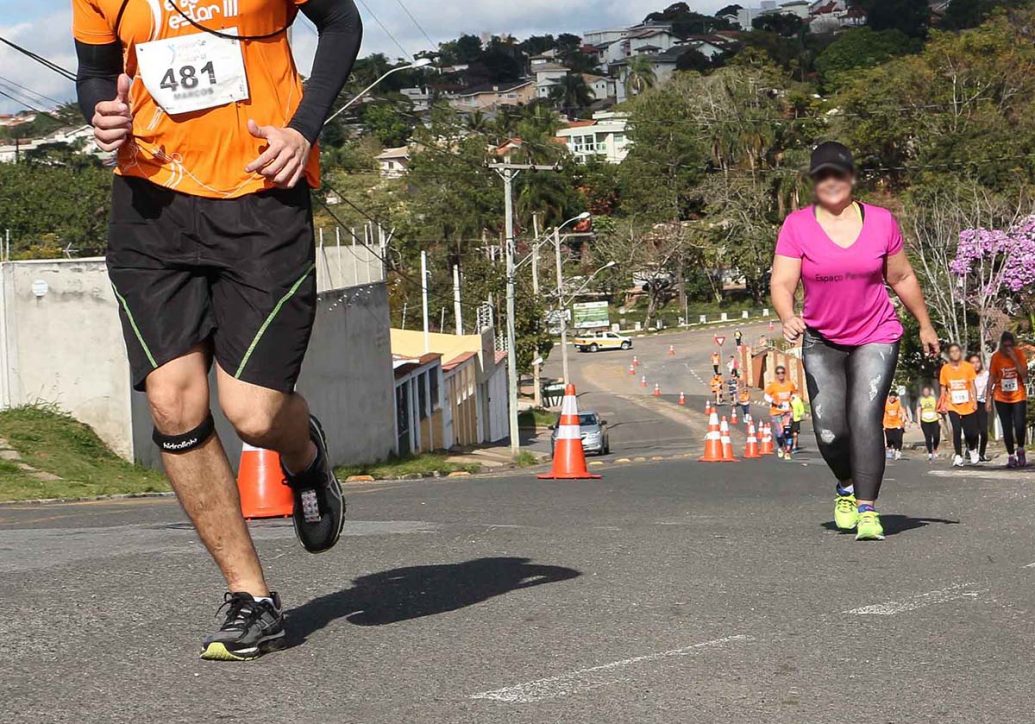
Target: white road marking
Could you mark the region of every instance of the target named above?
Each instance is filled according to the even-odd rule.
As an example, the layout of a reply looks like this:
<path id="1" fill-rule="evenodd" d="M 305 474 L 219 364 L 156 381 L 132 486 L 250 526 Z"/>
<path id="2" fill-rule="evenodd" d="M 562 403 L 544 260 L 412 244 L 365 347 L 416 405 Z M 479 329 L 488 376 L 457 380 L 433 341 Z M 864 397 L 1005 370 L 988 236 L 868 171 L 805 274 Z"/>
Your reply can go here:
<path id="1" fill-rule="evenodd" d="M 570 695 L 620 682 L 624 677 L 617 673 L 630 667 L 654 662 L 665 659 L 695 654 L 704 650 L 721 647 L 729 643 L 754 641 L 753 637 L 744 635 L 733 635 L 676 649 L 634 657 L 588 668 L 576 670 L 562 675 L 540 679 L 509 687 L 473 694 L 468 698 L 493 700 L 510 703 L 530 703 Z"/>
<path id="2" fill-rule="evenodd" d="M 844 614 L 865 615 L 893 615 L 914 610 L 925 607 L 965 598 L 976 598 L 983 593 L 986 593 L 988 589 L 973 589 L 974 583 L 963 583 L 943 589 L 917 595 L 898 601 L 891 601 L 843 611 Z"/>
<path id="3" fill-rule="evenodd" d="M 1035 562 L 1022 566 L 1025 568 L 1035 568 Z"/>

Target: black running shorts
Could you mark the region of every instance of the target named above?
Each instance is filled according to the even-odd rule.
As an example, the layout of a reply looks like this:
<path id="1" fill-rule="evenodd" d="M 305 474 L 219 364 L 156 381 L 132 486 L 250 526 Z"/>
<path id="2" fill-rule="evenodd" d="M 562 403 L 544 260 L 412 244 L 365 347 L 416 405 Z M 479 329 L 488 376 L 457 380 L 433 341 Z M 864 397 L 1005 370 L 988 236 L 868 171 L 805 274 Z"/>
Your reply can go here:
<path id="1" fill-rule="evenodd" d="M 285 392 L 293 391 L 307 347 L 315 314 L 316 294 L 315 259 L 310 192 L 304 182 L 290 190 L 269 190 L 232 199 L 212 199 L 179 193 L 141 179 L 115 175 L 106 262 L 119 306 L 135 390 L 144 390 L 147 376 L 158 367 L 181 356 L 200 343 L 207 343 L 217 363 L 230 375 L 256 385 Z"/>

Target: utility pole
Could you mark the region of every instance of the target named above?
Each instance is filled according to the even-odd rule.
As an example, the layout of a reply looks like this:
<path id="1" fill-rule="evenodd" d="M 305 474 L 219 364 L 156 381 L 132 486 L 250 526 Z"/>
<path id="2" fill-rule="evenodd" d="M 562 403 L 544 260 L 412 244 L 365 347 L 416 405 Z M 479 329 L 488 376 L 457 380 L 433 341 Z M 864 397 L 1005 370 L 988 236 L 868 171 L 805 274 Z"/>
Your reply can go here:
<path id="1" fill-rule="evenodd" d="M 541 363 L 537 361 L 533 361 L 533 404 L 537 408 L 542 407 L 541 378 Z M 539 244 L 533 243 L 531 254 L 531 267 L 533 291 L 534 296 L 538 299 L 540 292 L 538 268 Z M 538 241 L 539 238 L 538 214 L 533 213 L 533 238 Z"/>
<path id="2" fill-rule="evenodd" d="M 560 228 L 556 227 L 554 231 L 556 276 L 558 299 L 558 307 L 560 319 L 561 345 L 562 367 L 565 386 L 570 382 L 568 362 L 567 323 L 567 309 L 564 302 Z"/>
<path id="3" fill-rule="evenodd" d="M 461 297 L 460 276 L 459 265 L 455 264 L 453 268 L 454 313 L 455 318 L 456 334 L 461 336 L 463 333 Z"/>
<path id="4" fill-rule="evenodd" d="M 422 303 L 423 334 L 424 348 L 425 355 L 430 352 L 429 320 L 428 297 L 427 251 L 421 251 L 421 281 Z"/>

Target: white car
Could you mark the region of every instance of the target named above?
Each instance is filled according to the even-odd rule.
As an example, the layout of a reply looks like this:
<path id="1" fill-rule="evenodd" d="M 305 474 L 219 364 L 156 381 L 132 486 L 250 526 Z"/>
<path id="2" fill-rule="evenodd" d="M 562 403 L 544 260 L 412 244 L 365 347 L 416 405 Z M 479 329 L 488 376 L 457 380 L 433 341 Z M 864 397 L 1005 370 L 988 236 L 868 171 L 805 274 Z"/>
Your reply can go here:
<path id="1" fill-rule="evenodd" d="M 580 352 L 595 352 L 607 349 L 616 349 L 627 350 L 632 348 L 633 345 L 632 338 L 612 332 L 606 332 L 595 335 L 581 336 L 575 337 L 572 342 L 573 346 Z"/>

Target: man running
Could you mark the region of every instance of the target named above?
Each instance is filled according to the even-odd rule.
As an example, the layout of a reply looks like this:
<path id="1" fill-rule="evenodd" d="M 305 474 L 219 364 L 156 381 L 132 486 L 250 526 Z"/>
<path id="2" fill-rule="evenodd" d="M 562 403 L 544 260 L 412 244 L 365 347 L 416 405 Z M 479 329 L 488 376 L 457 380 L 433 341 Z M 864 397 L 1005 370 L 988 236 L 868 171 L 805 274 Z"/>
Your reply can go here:
<path id="1" fill-rule="evenodd" d="M 786 369 L 782 364 L 775 368 L 775 379 L 767 385 L 764 391 L 764 398 L 770 405 L 770 415 L 772 427 L 776 440 L 777 454 L 780 459 L 790 458 L 792 441 L 791 436 L 791 430 L 792 414 L 790 401 L 792 396 L 798 391 L 796 385 L 787 379 Z"/>
<path id="2" fill-rule="evenodd" d="M 244 442 L 278 452 L 294 498 L 294 530 L 309 552 L 326 551 L 338 541 L 346 511 L 340 486 L 333 474 L 323 431 L 294 387 L 309 340 L 316 306 L 315 258 L 309 189 L 319 184 L 318 134 L 359 53 L 361 22 L 352 0 L 240 0 L 198 8 L 193 0 L 73 0 L 73 32 L 79 61 L 78 100 L 102 150 L 117 152 L 107 256 L 108 270 L 119 305 L 135 389 L 147 393 L 165 469 L 183 508 L 226 579 L 225 618 L 219 631 L 203 640 L 203 659 L 248 660 L 285 643 L 280 597 L 270 591 L 242 514 L 235 482 L 210 414 L 208 370 L 215 361 L 220 407 Z M 300 9 L 318 27 L 319 39 L 312 72 L 303 91 L 286 34 Z"/>

